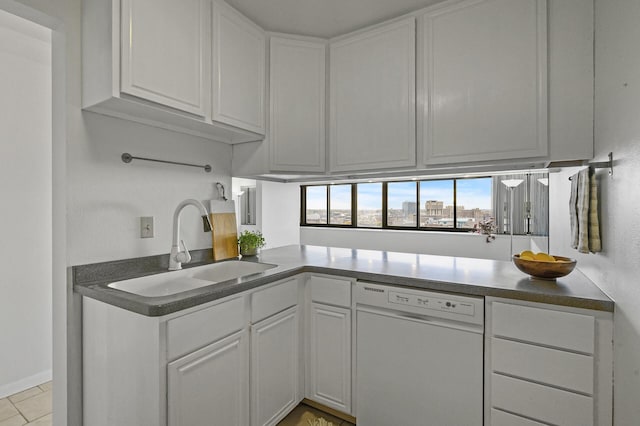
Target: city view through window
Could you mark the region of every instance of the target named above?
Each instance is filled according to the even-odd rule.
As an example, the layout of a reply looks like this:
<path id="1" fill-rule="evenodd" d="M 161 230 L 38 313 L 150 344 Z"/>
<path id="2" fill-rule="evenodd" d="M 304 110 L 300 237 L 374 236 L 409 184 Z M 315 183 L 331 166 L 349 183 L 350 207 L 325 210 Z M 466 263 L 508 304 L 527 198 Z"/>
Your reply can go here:
<path id="1" fill-rule="evenodd" d="M 307 186 L 304 193 L 306 200 L 304 224 L 353 226 L 352 207 L 356 205 L 355 227 L 383 228 L 383 209 L 384 186 L 386 186 L 387 227 L 458 229 L 474 229 L 477 224 L 494 218 L 492 191 L 492 178 L 477 178 L 392 182 L 379 182 L 348 184 Z M 356 193 L 356 199 L 352 204 L 352 193 Z M 351 192 L 354 184 L 356 190 Z"/>

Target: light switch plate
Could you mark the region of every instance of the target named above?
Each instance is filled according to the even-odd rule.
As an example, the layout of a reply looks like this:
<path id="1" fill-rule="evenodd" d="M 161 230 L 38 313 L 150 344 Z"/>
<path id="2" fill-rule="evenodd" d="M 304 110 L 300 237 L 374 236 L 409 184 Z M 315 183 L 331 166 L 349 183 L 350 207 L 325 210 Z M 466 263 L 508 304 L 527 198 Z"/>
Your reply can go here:
<path id="1" fill-rule="evenodd" d="M 140 238 L 154 238 L 154 217 L 140 217 Z"/>

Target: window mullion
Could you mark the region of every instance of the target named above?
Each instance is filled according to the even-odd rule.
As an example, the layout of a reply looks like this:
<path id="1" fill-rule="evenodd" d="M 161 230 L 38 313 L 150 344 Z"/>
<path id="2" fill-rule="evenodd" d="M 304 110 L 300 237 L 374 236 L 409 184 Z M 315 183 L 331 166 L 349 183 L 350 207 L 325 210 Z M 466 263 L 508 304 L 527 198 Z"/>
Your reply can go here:
<path id="1" fill-rule="evenodd" d="M 419 181 L 416 181 L 415 185 L 416 193 L 416 229 L 418 230 L 420 227 L 420 185 Z"/>
<path id="2" fill-rule="evenodd" d="M 300 207 L 300 222 L 301 226 L 307 224 L 306 221 L 306 190 L 306 186 L 302 185 L 300 187 L 300 198 L 301 202 Z"/>
<path id="3" fill-rule="evenodd" d="M 358 226 L 357 221 L 357 184 L 352 182 L 351 187 L 351 227 L 356 227 Z"/>
<path id="4" fill-rule="evenodd" d="M 382 228 L 388 228 L 388 189 L 387 182 L 382 182 Z"/>
<path id="5" fill-rule="evenodd" d="M 453 229 L 458 229 L 457 222 L 457 179 L 454 178 L 453 181 Z"/>
<path id="6" fill-rule="evenodd" d="M 331 211 L 330 194 L 331 187 L 330 185 L 326 185 L 326 202 L 327 212 L 326 225 L 330 225 L 331 223 L 330 219 L 331 215 Z"/>

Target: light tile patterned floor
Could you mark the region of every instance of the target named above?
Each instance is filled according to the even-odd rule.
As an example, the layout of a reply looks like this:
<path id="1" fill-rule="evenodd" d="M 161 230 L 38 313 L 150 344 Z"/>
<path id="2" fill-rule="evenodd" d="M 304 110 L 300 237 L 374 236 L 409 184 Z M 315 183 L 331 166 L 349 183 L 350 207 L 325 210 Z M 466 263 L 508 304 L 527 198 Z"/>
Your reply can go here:
<path id="1" fill-rule="evenodd" d="M 52 426 L 52 420 L 51 381 L 5 398 L 0 399 L 0 426 L 23 426 L 27 425 L 42 426 Z M 353 424 L 303 404 L 300 404 L 285 418 L 277 426 L 309 426 L 314 419 L 323 418 L 333 426 L 355 426 Z"/>
<path id="2" fill-rule="evenodd" d="M 20 426 L 27 425 L 52 426 L 52 396 L 51 381 L 5 398 L 0 399 L 0 426 Z"/>
<path id="3" fill-rule="evenodd" d="M 345 421 L 304 404 L 301 404 L 294 409 L 291 413 L 280 422 L 277 426 L 310 426 L 309 422 L 319 418 L 323 418 L 334 426 L 354 426 L 352 423 Z"/>

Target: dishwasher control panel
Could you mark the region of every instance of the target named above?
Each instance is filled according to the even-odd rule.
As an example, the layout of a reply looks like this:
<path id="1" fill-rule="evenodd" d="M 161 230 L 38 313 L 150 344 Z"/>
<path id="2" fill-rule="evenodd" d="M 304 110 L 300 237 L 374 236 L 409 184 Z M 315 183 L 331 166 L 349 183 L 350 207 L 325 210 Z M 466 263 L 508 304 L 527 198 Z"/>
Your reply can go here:
<path id="1" fill-rule="evenodd" d="M 354 299 L 357 305 L 376 307 L 423 316 L 453 320 L 459 322 L 482 325 L 484 321 L 484 298 L 480 296 L 465 295 L 386 285 L 361 281 L 358 281 L 355 286 Z"/>
<path id="2" fill-rule="evenodd" d="M 393 291 L 388 291 L 388 299 L 389 303 L 411 306 L 422 308 L 442 311 L 464 315 L 468 315 L 473 316 L 475 313 L 475 305 L 472 303 L 462 301 L 436 297 L 428 295 L 419 295 Z"/>

